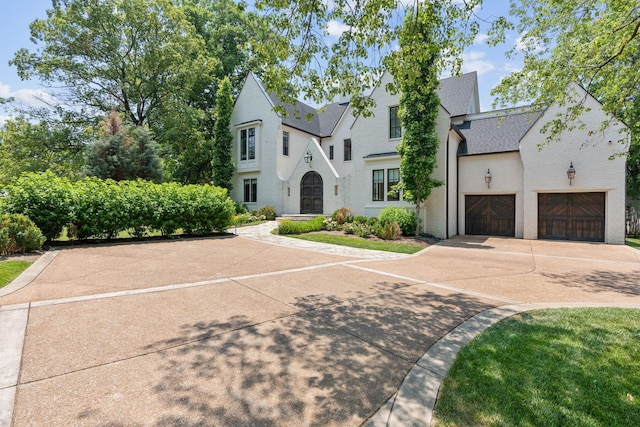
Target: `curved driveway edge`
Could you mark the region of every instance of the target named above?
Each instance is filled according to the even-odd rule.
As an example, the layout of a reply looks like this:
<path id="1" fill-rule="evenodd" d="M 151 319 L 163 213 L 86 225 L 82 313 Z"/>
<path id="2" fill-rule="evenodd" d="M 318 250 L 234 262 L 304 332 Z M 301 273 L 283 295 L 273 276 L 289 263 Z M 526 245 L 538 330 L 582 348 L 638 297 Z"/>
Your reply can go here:
<path id="1" fill-rule="evenodd" d="M 430 426 L 432 421 L 434 409 L 440 387 L 458 352 L 478 335 L 501 320 L 523 312 L 542 309 L 569 308 L 588 308 L 611 307 L 640 309 L 640 304 L 577 303 L 534 303 L 509 305 L 493 308 L 480 313 L 461 324 L 432 346 L 420 359 L 408 373 L 397 393 L 371 418 L 364 425 L 368 427 L 382 427 Z"/>
<path id="2" fill-rule="evenodd" d="M 0 297 L 10 294 L 24 287 L 29 284 L 38 277 L 43 270 L 50 264 L 60 251 L 56 250 L 51 250 L 46 252 L 24 271 L 19 276 L 6 286 L 0 289 Z"/>

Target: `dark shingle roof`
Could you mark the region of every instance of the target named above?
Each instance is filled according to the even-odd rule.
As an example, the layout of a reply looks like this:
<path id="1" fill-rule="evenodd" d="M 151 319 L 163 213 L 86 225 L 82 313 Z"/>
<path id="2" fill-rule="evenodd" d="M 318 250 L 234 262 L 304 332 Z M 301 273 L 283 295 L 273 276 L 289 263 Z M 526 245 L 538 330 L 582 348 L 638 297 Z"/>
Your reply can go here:
<path id="1" fill-rule="evenodd" d="M 343 115 L 349 104 L 347 101 L 342 103 L 335 103 L 329 104 L 316 112 L 319 120 L 320 134 L 321 137 L 326 137 L 331 136 L 335 128 Z"/>
<path id="2" fill-rule="evenodd" d="M 439 98 L 442 105 L 453 117 L 468 114 L 472 99 L 475 93 L 477 82 L 477 74 L 475 71 L 459 76 L 450 77 L 440 80 L 440 87 L 438 91 Z"/>
<path id="3" fill-rule="evenodd" d="M 459 147 L 458 155 L 467 155 L 484 154 L 515 151 L 519 151 L 519 143 L 522 138 L 541 115 L 543 111 L 537 111 L 533 112 L 525 112 L 506 114 L 503 112 L 487 117 L 485 112 L 482 117 L 465 121 L 461 124 L 456 126 L 457 130 L 464 136 L 465 140 Z"/>
<path id="4" fill-rule="evenodd" d="M 318 110 L 308 105 L 298 101 L 293 105 L 281 102 L 279 98 L 271 93 L 270 98 L 274 105 L 283 106 L 286 112 L 286 116 L 282 118 L 282 123 L 293 128 L 300 130 L 318 137 L 330 137 L 348 105 L 348 103 L 335 103 L 329 104 Z"/>
<path id="5" fill-rule="evenodd" d="M 287 116 L 282 119 L 283 124 L 319 137 L 327 137 L 331 135 L 348 106 L 348 102 L 336 103 L 329 104 L 318 110 L 298 100 L 294 105 L 284 103 L 273 93 L 268 96 L 274 105 L 283 106 Z M 453 116 L 467 115 L 477 86 L 477 72 L 472 72 L 456 77 L 451 77 L 440 80 L 440 86 L 438 93 L 442 106 Z"/>

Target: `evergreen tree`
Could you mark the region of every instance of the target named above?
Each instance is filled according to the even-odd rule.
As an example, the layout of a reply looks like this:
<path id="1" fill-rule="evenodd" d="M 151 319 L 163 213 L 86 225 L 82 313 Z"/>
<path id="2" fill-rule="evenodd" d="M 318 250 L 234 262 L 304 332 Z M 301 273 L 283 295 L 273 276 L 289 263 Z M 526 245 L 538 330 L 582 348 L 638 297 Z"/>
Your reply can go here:
<path id="1" fill-rule="evenodd" d="M 162 165 L 157 153 L 157 144 L 153 137 L 152 131 L 145 127 L 137 127 L 128 133 L 132 136 L 132 141 L 129 148 L 130 152 L 131 163 L 133 167 L 132 171 L 135 178 L 141 178 L 159 183 L 163 180 Z"/>
<path id="2" fill-rule="evenodd" d="M 231 156 L 232 141 L 233 137 L 230 131 L 230 124 L 233 107 L 233 103 L 230 80 L 226 77 L 221 81 L 217 94 L 217 104 L 215 118 L 215 128 L 213 154 L 212 166 L 213 170 L 213 184 L 231 190 L 232 186 L 231 180 L 234 172 L 234 167 Z"/>
<path id="3" fill-rule="evenodd" d="M 103 136 L 88 149 L 85 170 L 87 175 L 96 176 L 103 179 L 128 180 L 139 178 L 151 180 L 158 182 L 162 179 L 161 164 L 156 152 L 156 145 L 149 130 L 141 127 L 137 127 L 131 130 L 124 126 L 121 117 L 113 110 L 103 123 Z"/>
<path id="4" fill-rule="evenodd" d="M 86 174 L 104 179 L 110 178 L 116 180 L 122 180 L 129 179 L 132 174 L 132 167 L 128 153 L 131 140 L 126 133 L 122 120 L 116 112 L 112 111 L 103 123 L 103 135 L 88 149 L 85 168 Z"/>

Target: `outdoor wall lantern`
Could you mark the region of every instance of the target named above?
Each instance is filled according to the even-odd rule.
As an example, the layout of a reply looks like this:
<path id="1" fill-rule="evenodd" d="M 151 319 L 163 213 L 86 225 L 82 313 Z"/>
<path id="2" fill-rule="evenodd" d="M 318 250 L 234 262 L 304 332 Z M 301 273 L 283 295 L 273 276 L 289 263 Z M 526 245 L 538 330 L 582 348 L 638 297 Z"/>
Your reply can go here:
<path id="1" fill-rule="evenodd" d="M 567 176 L 570 182 L 570 185 L 572 185 L 572 180 L 575 179 L 576 174 L 576 170 L 571 161 L 569 169 L 567 171 Z"/>
<path id="2" fill-rule="evenodd" d="M 492 179 L 492 176 L 489 169 L 488 168 L 487 172 L 484 177 L 486 183 L 488 188 L 490 188 L 490 184 Z"/>
<path id="3" fill-rule="evenodd" d="M 310 151 L 307 151 L 304 157 L 305 164 L 306 163 L 310 163 L 312 160 L 312 153 L 311 155 Z"/>

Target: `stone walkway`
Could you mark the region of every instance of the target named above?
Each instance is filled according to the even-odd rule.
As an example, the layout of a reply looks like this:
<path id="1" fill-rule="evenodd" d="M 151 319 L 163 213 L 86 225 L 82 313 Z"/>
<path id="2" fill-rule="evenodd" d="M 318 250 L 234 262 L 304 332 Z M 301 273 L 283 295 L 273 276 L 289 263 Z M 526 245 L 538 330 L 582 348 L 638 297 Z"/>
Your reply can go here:
<path id="1" fill-rule="evenodd" d="M 230 231 L 239 236 L 272 244 L 293 248 L 343 256 L 366 259 L 376 259 L 381 260 L 405 258 L 412 255 L 363 249 L 321 243 L 308 241 L 272 234 L 272 232 L 277 226 L 277 221 L 271 221 L 260 225 L 254 226 L 239 227 Z"/>

